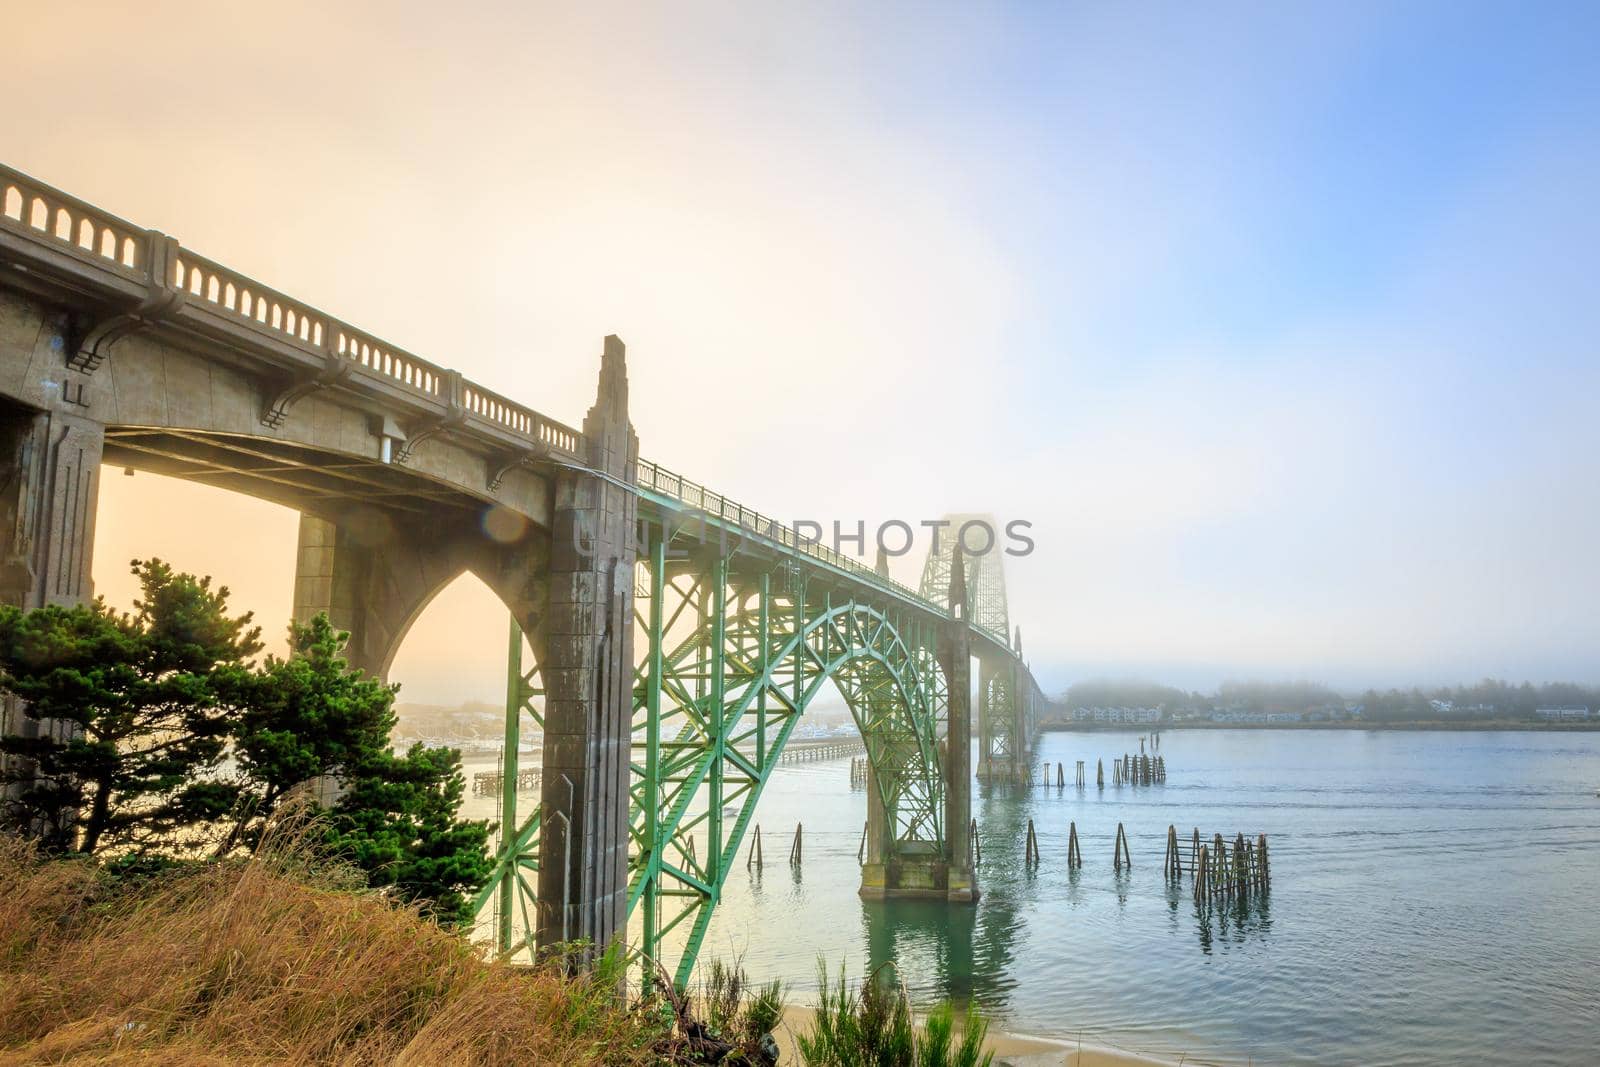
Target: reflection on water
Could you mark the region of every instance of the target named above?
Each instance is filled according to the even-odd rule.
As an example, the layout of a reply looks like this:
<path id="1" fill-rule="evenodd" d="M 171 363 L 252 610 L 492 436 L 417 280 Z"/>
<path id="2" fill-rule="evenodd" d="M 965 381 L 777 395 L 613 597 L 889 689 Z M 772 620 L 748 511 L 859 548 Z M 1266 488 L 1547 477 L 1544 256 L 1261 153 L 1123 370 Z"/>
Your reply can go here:
<path id="1" fill-rule="evenodd" d="M 1166 785 L 1096 789 L 975 787 L 982 897 L 976 905 L 860 900 L 857 852 L 866 798 L 849 784 L 849 759 L 781 767 L 757 814 L 775 839 L 805 822 L 804 868 L 770 858 L 759 873 L 736 865 L 708 937 L 703 957 L 740 955 L 755 978 L 783 977 L 797 991 L 814 989 L 818 956 L 854 975 L 892 960 L 918 1000 L 972 1001 L 1023 1032 L 1098 1040 L 1198 1060 L 1308 1064 L 1447 1064 L 1472 1061 L 1483 1048 L 1518 1049 L 1520 1062 L 1587 1065 L 1600 1023 L 1600 924 L 1593 921 L 1594 887 L 1600 884 L 1600 734 L 1172 732 L 1163 735 Z M 1189 879 L 1174 887 L 1162 874 L 1167 825 L 1183 837 L 1267 833 L 1273 848 L 1272 893 L 1195 903 Z M 1040 755 L 1054 764 L 1138 749 L 1127 734 L 1049 734 Z M 1115 873 L 1111 854 L 1119 821 L 1127 830 L 1134 866 Z M 1028 819 L 1034 819 L 1043 859 L 1035 870 L 1022 862 Z M 1077 824 L 1084 864 L 1080 871 L 1066 865 L 1068 822 Z"/>
<path id="2" fill-rule="evenodd" d="M 1270 895 L 1270 890 L 1253 896 L 1211 901 L 1195 900 L 1191 896 L 1194 920 L 1202 952 L 1209 954 L 1213 948 L 1213 937 L 1239 946 L 1252 937 L 1265 939 L 1271 928 Z M 1175 912 L 1178 898 L 1185 895 L 1181 890 L 1173 889 L 1168 892 Z"/>

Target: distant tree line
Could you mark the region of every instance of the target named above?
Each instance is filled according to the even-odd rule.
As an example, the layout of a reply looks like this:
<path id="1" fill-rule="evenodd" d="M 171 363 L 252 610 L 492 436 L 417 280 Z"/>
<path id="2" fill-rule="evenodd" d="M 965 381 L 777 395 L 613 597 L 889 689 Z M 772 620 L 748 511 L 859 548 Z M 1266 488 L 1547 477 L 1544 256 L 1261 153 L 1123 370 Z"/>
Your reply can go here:
<path id="1" fill-rule="evenodd" d="M 349 668 L 341 653 L 349 636 L 334 629 L 325 614 L 290 628 L 290 657 L 255 660 L 262 647 L 250 614 L 230 615 L 227 589 L 152 560 L 132 563 L 142 591 L 132 614 L 116 613 L 102 601 L 77 607 L 0 608 L 0 691 L 23 704 L 23 720 L 0 738 L 0 827 L 35 837 L 47 853 L 88 855 L 128 866 L 222 860 L 253 848 L 274 816 L 291 803 L 313 812 L 328 847 L 363 870 L 371 884 L 421 904 L 446 922 L 468 919 L 466 897 L 488 877 L 487 823 L 456 819 L 464 785 L 457 751 L 415 745 L 401 755 L 390 750 L 396 689 Z"/>
<path id="2" fill-rule="evenodd" d="M 1519 685 L 1496 679 L 1486 679 L 1474 685 L 1425 689 L 1366 691 L 1358 699 L 1363 706 L 1363 718 L 1370 721 L 1435 721 L 1454 720 L 1535 719 L 1537 710 L 1543 708 L 1584 707 L 1593 711 L 1600 707 L 1600 687 L 1564 682 L 1539 684 L 1524 682 Z"/>
<path id="3" fill-rule="evenodd" d="M 1566 682 L 1538 684 L 1486 679 L 1473 685 L 1381 690 L 1372 689 L 1350 697 L 1317 682 L 1226 681 L 1212 694 L 1195 693 L 1142 680 L 1115 681 L 1095 680 L 1074 684 L 1054 703 L 1067 709 L 1102 707 L 1157 707 L 1169 713 L 1182 709 L 1311 712 L 1331 707 L 1360 706 L 1363 721 L 1392 722 L 1535 720 L 1537 709 L 1572 707 L 1600 710 L 1600 687 Z"/>
<path id="4" fill-rule="evenodd" d="M 1171 707 L 1191 701 L 1202 701 L 1200 694 L 1189 694 L 1179 689 L 1150 682 L 1131 680 L 1090 680 L 1072 685 L 1061 700 L 1068 708 L 1089 707 Z"/>

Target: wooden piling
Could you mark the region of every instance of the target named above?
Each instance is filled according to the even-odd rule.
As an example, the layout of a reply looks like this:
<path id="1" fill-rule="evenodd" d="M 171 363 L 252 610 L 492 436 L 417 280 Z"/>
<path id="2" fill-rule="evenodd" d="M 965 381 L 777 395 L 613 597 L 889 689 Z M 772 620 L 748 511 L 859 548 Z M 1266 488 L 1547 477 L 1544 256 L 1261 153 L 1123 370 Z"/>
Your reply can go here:
<path id="1" fill-rule="evenodd" d="M 763 865 L 761 834 L 759 822 L 755 827 L 752 843 L 747 859 L 747 871 L 753 867 L 759 871 Z"/>
<path id="2" fill-rule="evenodd" d="M 1114 869 L 1120 872 L 1125 867 L 1131 870 L 1131 858 L 1123 824 L 1119 822 L 1114 847 Z"/>
<path id="3" fill-rule="evenodd" d="M 1025 851 L 1025 865 L 1030 866 L 1037 866 L 1040 861 L 1040 857 L 1034 821 L 1030 818 L 1028 822 Z"/>
<path id="4" fill-rule="evenodd" d="M 1182 873 L 1181 853 L 1175 825 L 1169 825 L 1167 840 L 1167 852 L 1165 868 L 1166 876 L 1173 881 L 1181 881 Z"/>
<path id="5" fill-rule="evenodd" d="M 973 846 L 975 862 L 981 862 L 981 842 L 978 832 L 978 825 L 975 818 L 970 820 L 969 833 L 969 841 L 971 841 Z"/>
<path id="6" fill-rule="evenodd" d="M 792 866 L 799 866 L 803 859 L 803 824 L 797 822 L 797 825 L 789 859 Z"/>
<path id="7" fill-rule="evenodd" d="M 1074 821 L 1069 823 L 1068 865 L 1070 869 L 1081 868 L 1082 862 L 1081 851 Z"/>
<path id="8" fill-rule="evenodd" d="M 868 829 L 869 823 L 864 821 L 862 833 L 858 845 L 858 863 L 864 863 L 865 850 L 868 838 Z"/>
<path id="9" fill-rule="evenodd" d="M 1064 788 L 1065 781 L 1064 778 L 1064 764 L 1058 761 L 1057 768 L 1057 788 L 1059 789 Z"/>

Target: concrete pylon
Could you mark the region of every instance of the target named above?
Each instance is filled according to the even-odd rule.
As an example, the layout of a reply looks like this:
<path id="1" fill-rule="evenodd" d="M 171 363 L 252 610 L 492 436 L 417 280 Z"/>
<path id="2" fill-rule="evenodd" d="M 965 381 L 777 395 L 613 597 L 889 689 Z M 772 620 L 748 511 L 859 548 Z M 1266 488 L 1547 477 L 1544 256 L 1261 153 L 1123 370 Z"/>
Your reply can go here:
<path id="1" fill-rule="evenodd" d="M 947 734 L 945 752 L 945 830 L 947 853 L 946 899 L 955 902 L 976 902 L 980 893 L 972 857 L 971 824 L 971 756 L 972 722 L 970 666 L 971 636 L 966 610 L 966 587 L 962 554 L 958 546 L 953 558 L 948 603 L 951 617 L 940 634 L 938 656 L 947 684 Z"/>
<path id="2" fill-rule="evenodd" d="M 542 674 L 546 685 L 537 943 L 541 952 L 565 941 L 584 940 L 591 959 L 626 934 L 629 764 L 632 719 L 633 625 L 632 599 L 636 553 L 636 497 L 622 486 L 631 484 L 638 453 L 637 437 L 629 421 L 625 347 L 616 336 L 605 338 L 597 396 L 582 425 L 590 471 L 563 471 L 556 484 Z"/>
<path id="3" fill-rule="evenodd" d="M 42 410 L 7 403 L 0 410 L 0 557 L 0 602 L 29 610 L 48 605 L 74 606 L 93 599 L 91 570 L 104 426 L 82 415 L 85 386 L 63 366 L 47 367 L 44 393 L 51 403 Z M 22 702 L 8 695 L 0 707 L 0 732 L 25 737 L 52 736 L 61 741 L 72 735 L 70 725 L 60 719 L 34 719 L 25 714 Z M 56 817 L 33 827 L 46 847 L 69 847 L 75 812 L 61 810 Z M 19 757 L 0 755 L 9 767 L 31 775 L 31 764 Z"/>

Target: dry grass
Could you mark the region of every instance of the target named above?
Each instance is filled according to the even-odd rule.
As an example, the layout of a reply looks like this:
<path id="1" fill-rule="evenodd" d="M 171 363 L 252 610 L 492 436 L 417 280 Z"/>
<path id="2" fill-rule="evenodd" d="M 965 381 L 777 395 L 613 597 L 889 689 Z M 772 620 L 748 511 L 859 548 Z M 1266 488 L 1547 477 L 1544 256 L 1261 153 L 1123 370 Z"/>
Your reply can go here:
<path id="1" fill-rule="evenodd" d="M 517 1064 L 628 1065 L 649 1063 L 655 1034 L 641 1014 L 621 1007 L 606 983 L 514 969 L 487 961 L 462 939 L 371 893 L 351 891 L 335 874 L 308 869 L 290 854 L 183 870 L 131 885 L 117 885 L 85 862 L 41 862 L 22 841 L 0 839 L 0 1067 L 27 1064 L 245 1065 L 250 1064 Z"/>

